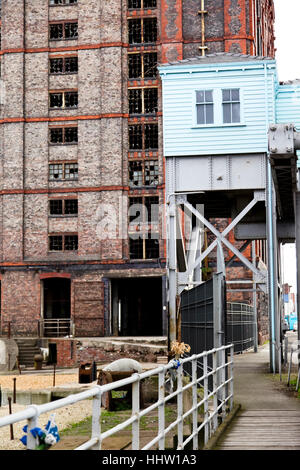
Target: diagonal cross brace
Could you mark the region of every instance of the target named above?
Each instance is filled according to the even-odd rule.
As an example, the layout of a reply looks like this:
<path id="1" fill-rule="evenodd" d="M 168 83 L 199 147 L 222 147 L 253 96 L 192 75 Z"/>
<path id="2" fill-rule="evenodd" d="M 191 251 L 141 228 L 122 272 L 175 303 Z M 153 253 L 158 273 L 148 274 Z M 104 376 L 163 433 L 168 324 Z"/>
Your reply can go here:
<path id="1" fill-rule="evenodd" d="M 217 246 L 218 240 L 222 241 L 245 265 L 249 269 L 260 278 L 265 277 L 241 252 L 225 238 L 226 236 L 235 226 L 251 209 L 258 201 L 260 199 L 254 198 L 243 210 L 228 226 L 225 230 L 221 233 L 194 208 L 190 203 L 186 202 L 184 204 L 194 215 L 197 218 L 214 234 L 217 238 L 202 254 L 201 256 L 197 258 L 195 262 L 191 268 L 190 267 L 191 271 L 210 253 L 215 246 Z"/>

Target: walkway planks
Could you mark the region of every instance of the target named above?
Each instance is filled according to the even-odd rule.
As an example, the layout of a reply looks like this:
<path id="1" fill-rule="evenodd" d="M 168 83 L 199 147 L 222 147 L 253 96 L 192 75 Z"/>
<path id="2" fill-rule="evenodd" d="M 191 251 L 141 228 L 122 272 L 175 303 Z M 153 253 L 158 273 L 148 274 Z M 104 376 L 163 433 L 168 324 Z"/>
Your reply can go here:
<path id="1" fill-rule="evenodd" d="M 250 410 L 242 412 L 234 419 L 230 427 L 218 444 L 215 450 L 300 450 L 300 413 L 299 408 L 296 410 Z"/>

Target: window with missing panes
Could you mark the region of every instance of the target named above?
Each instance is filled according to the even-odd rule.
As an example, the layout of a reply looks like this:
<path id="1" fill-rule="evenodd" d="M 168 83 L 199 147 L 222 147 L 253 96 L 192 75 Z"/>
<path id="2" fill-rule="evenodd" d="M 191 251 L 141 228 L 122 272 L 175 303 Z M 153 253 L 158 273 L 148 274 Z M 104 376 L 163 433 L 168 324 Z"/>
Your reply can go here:
<path id="1" fill-rule="evenodd" d="M 64 92 L 50 92 L 49 97 L 49 104 L 50 108 L 77 108 L 78 106 L 78 92 L 76 91 L 66 91 Z"/>
<path id="2" fill-rule="evenodd" d="M 49 2 L 50 6 L 61 5 L 72 5 L 77 4 L 77 0 L 49 0 Z"/>
<path id="3" fill-rule="evenodd" d="M 128 9 L 141 9 L 156 8 L 157 6 L 157 0 L 128 0 Z"/>
<path id="4" fill-rule="evenodd" d="M 68 215 L 66 216 L 74 215 L 78 215 L 78 200 L 76 199 L 51 199 L 49 202 L 49 215 L 54 216 L 61 216 Z"/>
<path id="5" fill-rule="evenodd" d="M 151 259 L 155 259 L 159 258 L 159 233 L 151 234 L 144 234 L 140 237 L 135 234 L 130 234 L 129 241 L 129 255 L 130 259 L 140 260 Z"/>
<path id="6" fill-rule="evenodd" d="M 62 234 L 52 234 L 50 235 L 49 236 L 49 251 L 77 251 L 78 249 L 78 235 L 76 234 L 60 235 Z"/>
<path id="7" fill-rule="evenodd" d="M 128 71 L 129 79 L 155 79 L 157 76 L 157 52 L 137 52 L 133 53 L 128 53 Z"/>
<path id="8" fill-rule="evenodd" d="M 147 224 L 157 224 L 159 220 L 159 196 L 141 196 L 137 197 L 129 197 L 129 232 L 131 223 L 134 231 L 135 231 L 136 223 Z"/>
<path id="9" fill-rule="evenodd" d="M 136 18 L 128 20 L 128 41 L 130 45 L 146 43 L 156 43 L 158 36 L 157 22 L 157 18 Z"/>
<path id="10" fill-rule="evenodd" d="M 146 186 L 144 187 L 155 187 L 158 185 L 159 175 L 159 169 L 158 160 L 129 160 L 129 187 L 133 188 Z"/>
<path id="11" fill-rule="evenodd" d="M 74 74 L 78 73 L 78 56 L 70 56 L 68 57 L 58 57 L 50 58 L 49 61 L 49 73 L 52 74 Z"/>
<path id="12" fill-rule="evenodd" d="M 143 123 L 139 124 L 129 125 L 128 131 L 129 133 L 129 150 L 139 150 L 143 151 L 156 150 L 158 149 L 158 124 L 146 123 L 146 124 Z"/>
<path id="13" fill-rule="evenodd" d="M 76 126 L 72 126 L 70 127 L 51 127 L 49 130 L 49 140 L 51 145 L 77 144 L 78 142 L 78 127 Z"/>
<path id="14" fill-rule="evenodd" d="M 59 40 L 67 40 L 78 39 L 78 23 L 76 22 L 61 22 L 57 23 L 50 23 L 49 26 L 49 39 L 54 41 Z"/>
<path id="15" fill-rule="evenodd" d="M 158 88 L 137 88 L 135 89 L 129 89 L 129 115 L 144 114 L 156 114 L 158 111 Z"/>
<path id="16" fill-rule="evenodd" d="M 64 180 L 77 180 L 78 178 L 78 163 L 72 162 L 68 163 L 62 162 L 64 163 L 53 163 L 49 164 L 49 181 Z"/>

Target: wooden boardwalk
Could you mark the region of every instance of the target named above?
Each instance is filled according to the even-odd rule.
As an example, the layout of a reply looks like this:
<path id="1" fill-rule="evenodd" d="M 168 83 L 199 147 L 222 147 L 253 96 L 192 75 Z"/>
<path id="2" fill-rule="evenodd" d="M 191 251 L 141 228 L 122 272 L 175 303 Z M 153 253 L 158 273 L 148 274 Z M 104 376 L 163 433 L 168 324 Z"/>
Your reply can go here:
<path id="1" fill-rule="evenodd" d="M 235 418 L 225 434 L 219 441 L 215 450 L 300 450 L 300 412 L 298 408 L 297 410 L 251 410 L 242 412 Z"/>

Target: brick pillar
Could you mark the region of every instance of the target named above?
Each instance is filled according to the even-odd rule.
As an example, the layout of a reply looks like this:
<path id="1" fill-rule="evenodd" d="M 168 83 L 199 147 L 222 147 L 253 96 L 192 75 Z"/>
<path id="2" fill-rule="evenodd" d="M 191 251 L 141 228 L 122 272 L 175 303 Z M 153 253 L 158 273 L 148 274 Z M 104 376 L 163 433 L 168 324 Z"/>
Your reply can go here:
<path id="1" fill-rule="evenodd" d="M 161 29 L 162 57 L 161 59 L 162 63 L 179 60 L 183 59 L 183 48 L 182 25 L 182 0 L 161 0 Z"/>
<path id="2" fill-rule="evenodd" d="M 250 0 L 224 0 L 224 22 L 225 26 L 224 37 L 224 48 L 225 52 L 229 52 L 247 54 L 247 16 L 246 3 Z"/>

